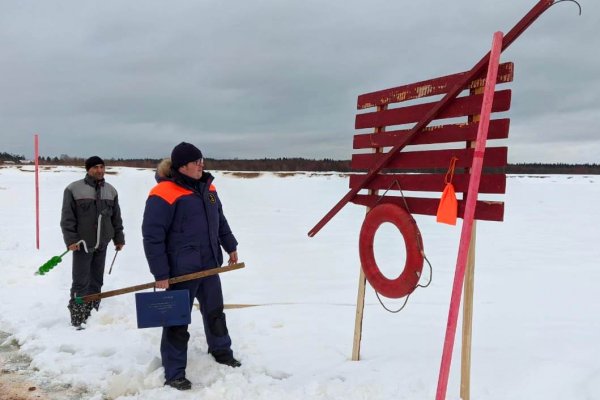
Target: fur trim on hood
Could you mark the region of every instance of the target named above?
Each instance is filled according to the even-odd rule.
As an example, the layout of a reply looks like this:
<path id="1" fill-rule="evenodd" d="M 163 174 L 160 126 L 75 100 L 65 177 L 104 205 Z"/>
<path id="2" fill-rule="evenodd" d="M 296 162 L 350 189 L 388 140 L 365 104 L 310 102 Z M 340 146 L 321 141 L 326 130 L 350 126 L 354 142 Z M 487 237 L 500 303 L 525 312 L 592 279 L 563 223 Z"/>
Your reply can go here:
<path id="1" fill-rule="evenodd" d="M 161 178 L 171 178 L 172 176 L 171 170 L 172 162 L 170 158 L 165 158 L 158 164 L 156 172 L 156 175 Z"/>

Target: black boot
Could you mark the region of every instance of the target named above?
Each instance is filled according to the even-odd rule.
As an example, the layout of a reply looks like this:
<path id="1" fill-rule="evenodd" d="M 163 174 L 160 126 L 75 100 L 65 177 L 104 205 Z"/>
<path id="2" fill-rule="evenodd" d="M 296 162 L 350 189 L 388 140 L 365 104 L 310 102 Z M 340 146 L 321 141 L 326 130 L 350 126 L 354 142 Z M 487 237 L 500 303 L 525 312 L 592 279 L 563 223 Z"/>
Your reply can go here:
<path id="1" fill-rule="evenodd" d="M 231 351 L 215 351 L 211 352 L 211 353 L 214 358 L 215 358 L 216 362 L 225 365 L 229 366 L 234 368 L 242 366 L 241 362 L 235 359 L 232 354 Z"/>
<path id="2" fill-rule="evenodd" d="M 90 309 L 86 303 L 78 304 L 74 299 L 70 299 L 68 304 L 68 308 L 70 312 L 71 319 L 71 323 L 74 327 L 81 328 L 81 324 L 85 323 L 90 314 Z"/>
<path id="3" fill-rule="evenodd" d="M 184 377 L 185 378 L 180 378 L 168 381 L 165 382 L 164 386 L 169 386 L 176 389 L 181 391 L 186 390 L 190 390 L 192 386 L 191 382 L 187 379 Z"/>

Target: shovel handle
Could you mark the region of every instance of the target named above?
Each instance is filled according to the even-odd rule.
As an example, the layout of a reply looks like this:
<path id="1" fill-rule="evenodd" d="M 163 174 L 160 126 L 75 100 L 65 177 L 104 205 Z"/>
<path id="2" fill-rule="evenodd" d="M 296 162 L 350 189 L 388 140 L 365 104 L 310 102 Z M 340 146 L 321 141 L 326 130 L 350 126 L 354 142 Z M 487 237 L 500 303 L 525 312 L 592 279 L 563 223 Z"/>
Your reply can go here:
<path id="1" fill-rule="evenodd" d="M 155 281 L 143 284 L 137 285 L 100 293 L 93 294 L 75 298 L 75 302 L 79 304 L 85 303 L 119 295 L 151 288 L 155 288 Z M 217 274 L 243 268 L 246 266 L 243 262 L 222 267 L 218 267 L 198 272 L 180 276 L 169 279 L 169 284 L 173 284 L 191 280 L 198 279 Z"/>

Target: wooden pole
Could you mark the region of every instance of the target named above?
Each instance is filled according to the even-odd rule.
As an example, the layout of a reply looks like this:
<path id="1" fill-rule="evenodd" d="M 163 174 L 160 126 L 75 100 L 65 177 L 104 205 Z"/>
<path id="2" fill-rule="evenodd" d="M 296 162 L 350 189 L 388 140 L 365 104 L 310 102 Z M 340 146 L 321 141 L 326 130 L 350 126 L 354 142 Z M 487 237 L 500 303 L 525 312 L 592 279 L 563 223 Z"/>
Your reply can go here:
<path id="1" fill-rule="evenodd" d="M 366 278 L 361 266 L 359 274 L 359 281 L 357 299 L 355 321 L 355 326 L 353 343 L 352 358 L 353 361 L 360 361 L 360 349 L 362 334 L 362 326 L 364 310 L 364 304 L 366 289 Z"/>
<path id="2" fill-rule="evenodd" d="M 359 275 L 359 281 L 357 299 L 355 321 L 355 326 L 353 342 L 352 359 L 354 361 L 359 361 L 360 357 L 360 348 L 362 336 L 362 327 L 364 308 L 364 303 L 366 291 L 366 277 L 361 264 Z M 385 127 L 379 127 L 375 129 L 375 133 L 380 133 L 385 131 Z M 383 153 L 383 148 L 375 148 L 372 153 Z M 376 111 L 381 111 L 387 109 L 387 105 L 382 106 L 378 106 Z M 369 195 L 378 195 L 378 190 L 369 190 Z M 369 207 L 366 208 L 366 214 L 370 211 Z"/>
<path id="3" fill-rule="evenodd" d="M 452 291 L 445 338 L 436 394 L 436 400 L 445 400 L 456 331 L 459 310 L 465 275 L 468 252 L 471 240 L 474 217 L 484 156 L 497 73 L 503 38 L 502 32 L 495 32 L 490 53 L 489 64 L 486 80 L 480 122 L 478 129 L 477 137 L 468 189 L 468 193 L 466 201 L 455 273 Z"/>
<path id="4" fill-rule="evenodd" d="M 470 382 L 471 360 L 472 338 L 473 305 L 474 293 L 474 279 L 475 257 L 476 233 L 476 220 L 473 224 L 472 236 L 468 252 L 464 291 L 462 336 L 461 361 L 461 388 L 460 392 L 462 400 L 470 400 Z"/>
<path id="5" fill-rule="evenodd" d="M 474 279 L 475 257 L 476 231 L 476 227 L 477 221 L 473 221 L 472 236 L 468 251 L 463 298 L 464 296 L 463 309 L 462 340 L 461 353 L 461 379 L 460 394 L 462 400 L 470 400 L 470 382 L 471 360 L 472 338 L 473 305 L 474 295 Z M 472 89 L 470 94 L 482 94 L 485 88 Z M 480 115 L 475 115 L 468 118 L 469 122 L 476 122 L 480 120 Z M 467 142 L 467 148 L 475 148 L 476 141 Z M 467 193 L 463 193 L 463 199 L 466 199 Z M 467 169 L 466 173 L 471 173 L 471 169 Z"/>
<path id="6" fill-rule="evenodd" d="M 119 295 L 142 290 L 152 288 L 154 288 L 156 282 L 149 282 L 149 283 L 132 286 L 105 292 L 88 295 L 81 297 L 77 297 L 75 300 L 79 303 L 85 303 Z M 214 268 L 195 273 L 180 276 L 169 279 L 169 284 L 173 284 L 191 280 L 198 279 L 217 274 L 243 268 L 245 267 L 245 263 L 238 263 L 227 266 Z"/>

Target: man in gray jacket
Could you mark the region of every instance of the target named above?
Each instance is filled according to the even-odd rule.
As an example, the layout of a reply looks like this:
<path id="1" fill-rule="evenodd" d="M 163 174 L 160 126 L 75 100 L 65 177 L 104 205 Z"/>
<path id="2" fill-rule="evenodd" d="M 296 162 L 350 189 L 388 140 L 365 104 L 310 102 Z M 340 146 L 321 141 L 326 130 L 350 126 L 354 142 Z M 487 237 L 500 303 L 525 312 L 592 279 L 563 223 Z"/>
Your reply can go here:
<path id="1" fill-rule="evenodd" d="M 114 242 L 116 251 L 120 251 L 125 244 L 122 221 L 116 188 L 104 181 L 105 163 L 98 155 L 86 159 L 85 166 L 87 172 L 85 178 L 74 182 L 67 186 L 64 192 L 61 219 L 61 225 L 64 241 L 69 250 L 73 251 L 72 282 L 68 306 L 71 316 L 71 325 L 80 328 L 90 315 L 92 307 L 98 310 L 100 302 L 77 304 L 73 298 L 101 292 L 103 280 L 107 246 L 110 241 Z"/>

